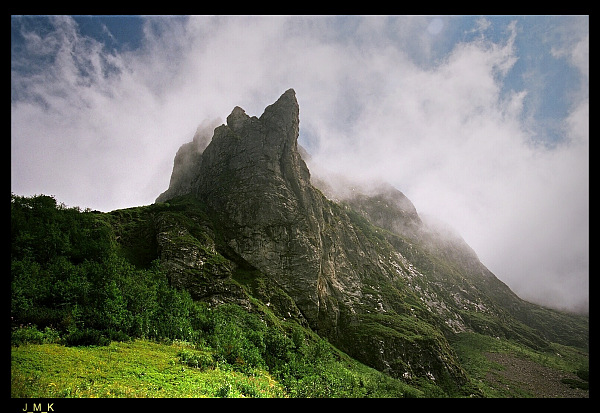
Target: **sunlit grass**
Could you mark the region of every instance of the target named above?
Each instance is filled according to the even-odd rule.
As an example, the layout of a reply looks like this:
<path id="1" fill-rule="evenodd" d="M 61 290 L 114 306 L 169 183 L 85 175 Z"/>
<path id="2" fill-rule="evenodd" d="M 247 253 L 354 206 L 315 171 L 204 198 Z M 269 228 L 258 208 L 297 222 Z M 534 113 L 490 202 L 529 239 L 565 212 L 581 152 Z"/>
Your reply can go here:
<path id="1" fill-rule="evenodd" d="M 62 397 L 92 398 L 97 397 L 164 397 L 177 398 L 200 397 L 285 397 L 282 387 L 265 371 L 256 371 L 251 376 L 219 367 L 203 370 L 190 367 L 181 363 L 178 356 L 186 343 L 163 345 L 138 339 L 130 343 L 114 342 L 105 347 L 66 347 L 55 344 L 35 344 L 13 347 L 11 353 L 11 397 L 45 398 Z"/>

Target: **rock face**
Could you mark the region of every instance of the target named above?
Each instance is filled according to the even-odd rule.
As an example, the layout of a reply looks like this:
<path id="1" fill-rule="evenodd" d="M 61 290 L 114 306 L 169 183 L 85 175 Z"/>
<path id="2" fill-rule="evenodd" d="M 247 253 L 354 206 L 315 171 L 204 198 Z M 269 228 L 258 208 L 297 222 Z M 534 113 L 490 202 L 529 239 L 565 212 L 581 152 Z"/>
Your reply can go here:
<path id="1" fill-rule="evenodd" d="M 292 315 L 345 352 L 366 364 L 397 377 L 429 377 L 433 380 L 462 383 L 466 377 L 446 339 L 453 332 L 471 330 L 512 337 L 524 337 L 535 345 L 543 345 L 544 339 L 517 320 L 510 329 L 502 320 L 513 319 L 512 312 L 523 312 L 528 307 L 481 264 L 472 250 L 460 240 L 444 237 L 424 225 L 411 202 L 398 190 L 388 187 L 371 196 L 358 194 L 342 202 L 333 202 L 311 184 L 311 175 L 298 149 L 299 109 L 294 90 L 289 89 L 258 118 L 247 115 L 241 107 L 235 107 L 224 124 L 216 127 L 210 143 L 204 148 L 192 142 L 177 152 L 170 189 L 159 196 L 156 202 L 164 202 L 177 196 L 189 194 L 207 207 L 228 249 L 250 267 L 265 275 L 271 288 L 262 291 L 260 299 L 275 306 L 278 313 Z M 174 235 L 185 238 L 185 231 L 166 220 L 159 222 L 157 239 L 163 264 L 172 269 L 177 284 L 196 291 L 199 298 L 211 283 L 222 301 L 241 298 L 243 294 L 225 282 L 235 269 L 233 265 L 215 259 L 218 255 L 210 243 L 191 241 L 183 248 L 172 248 Z M 213 274 L 198 284 L 193 271 Z"/>
<path id="2" fill-rule="evenodd" d="M 310 184 L 309 171 L 297 152 L 297 139 L 299 128 L 299 111 L 294 91 L 289 89 L 272 105 L 268 107 L 260 118 L 250 117 L 237 106 L 227 118 L 227 124 L 216 127 L 212 141 L 203 152 L 198 180 L 194 184 L 194 194 L 218 213 L 229 244 L 232 249 L 257 268 L 268 274 L 297 301 L 304 310 L 308 320 L 316 320 L 321 307 L 318 284 L 321 272 L 320 257 L 321 241 L 319 235 L 322 226 L 317 218 L 320 208 L 318 194 Z"/>
<path id="3" fill-rule="evenodd" d="M 294 90 L 289 89 L 258 118 L 248 116 L 237 106 L 227 118 L 227 124 L 217 128 L 212 141 L 203 153 L 200 177 L 195 186 L 195 195 L 220 213 L 229 245 L 246 260 L 270 277 L 293 298 L 305 317 L 315 330 L 327 336 L 335 335 L 342 302 L 349 304 L 360 299 L 359 277 L 345 256 L 347 252 L 341 245 L 358 245 L 359 241 L 353 232 L 340 231 L 328 200 L 310 184 L 310 174 L 298 151 L 297 140 L 299 129 L 299 110 Z"/>
<path id="4" fill-rule="evenodd" d="M 227 118 L 227 123 L 216 128 L 211 141 L 203 152 L 194 153 L 190 167 L 179 165 L 180 153 L 176 159 L 174 171 L 186 179 L 176 179 L 177 186 L 162 194 L 157 201 L 165 201 L 188 190 L 213 211 L 229 247 L 250 264 L 268 276 L 273 283 L 292 298 L 294 308 L 281 309 L 281 313 L 298 309 L 310 327 L 343 350 L 368 364 L 397 376 L 428 373 L 437 376 L 449 376 L 460 381 L 464 376 L 442 334 L 432 336 L 429 344 L 413 351 L 414 344 L 403 335 L 407 329 L 419 329 L 423 326 L 405 325 L 393 316 L 414 317 L 409 308 L 400 298 L 385 298 L 382 289 L 393 291 L 405 285 L 407 270 L 402 255 L 380 245 L 384 240 L 377 241 L 356 226 L 357 217 L 351 218 L 341 206 L 329 200 L 311 184 L 309 171 L 298 150 L 299 109 L 294 90 L 289 89 L 259 117 L 249 117 L 243 109 L 236 106 Z M 363 322 L 381 326 L 379 335 L 364 335 Z M 406 200 L 407 213 L 419 224 L 418 217 L 410 201 Z M 198 251 L 188 257 L 202 257 Z M 439 321 L 427 316 L 435 324 Z"/>
<path id="5" fill-rule="evenodd" d="M 200 163 L 202 158 L 201 154 L 209 143 L 212 137 L 212 131 L 216 125 L 214 121 L 199 126 L 194 136 L 192 141 L 181 146 L 175 157 L 173 170 L 168 190 L 161 194 L 156 201 L 161 202 L 177 196 L 188 194 L 192 191 L 192 184 L 197 180 L 200 169 Z"/>

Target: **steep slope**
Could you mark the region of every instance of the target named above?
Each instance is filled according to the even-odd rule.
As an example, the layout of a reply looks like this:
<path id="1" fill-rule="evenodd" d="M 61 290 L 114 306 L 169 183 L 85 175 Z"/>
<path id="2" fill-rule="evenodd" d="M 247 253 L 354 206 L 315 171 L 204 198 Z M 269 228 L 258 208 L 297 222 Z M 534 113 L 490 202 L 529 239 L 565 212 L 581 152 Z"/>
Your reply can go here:
<path id="1" fill-rule="evenodd" d="M 431 307 L 441 315 L 459 314 L 461 322 L 452 324 L 454 331 L 471 330 L 490 335 L 516 339 L 532 347 L 544 347 L 548 340 L 587 349 L 589 338 L 587 317 L 565 313 L 542 307 L 522 300 L 482 264 L 476 254 L 461 237 L 446 226 L 423 222 L 418 216 L 411 202 L 398 190 L 388 185 L 381 185 L 372 195 L 365 195 L 356 189 L 344 192 L 353 195 L 345 197 L 344 202 L 374 224 L 386 230 L 387 238 L 395 247 L 425 274 L 426 283 L 418 288 L 427 295 L 437 293 L 438 297 L 445 297 L 438 302 L 430 301 Z"/>
<path id="2" fill-rule="evenodd" d="M 196 297 L 216 301 L 240 301 L 250 305 L 241 288 L 229 280 L 242 278 L 252 287 L 251 292 L 281 316 L 295 318 L 359 361 L 397 377 L 427 377 L 450 386 L 466 382 L 466 377 L 447 339 L 455 332 L 470 330 L 516 339 L 535 347 L 546 345 L 544 335 L 518 320 L 514 315 L 529 307 L 484 267 L 464 242 L 439 235 L 425 227 L 411 202 L 397 190 L 388 189 L 373 196 L 358 195 L 339 203 L 333 202 L 311 184 L 310 173 L 298 149 L 299 109 L 294 90 L 289 89 L 259 117 L 249 116 L 239 107 L 234 108 L 224 125 L 218 126 L 205 150 L 179 150 L 169 189 L 157 198 L 157 203 L 187 200 L 202 206 L 202 214 L 192 217 L 190 222 L 171 222 L 163 216 L 158 223 L 157 236 L 161 261 L 170 271 L 173 284 L 196 291 Z M 196 235 L 189 229 L 199 225 L 210 229 L 212 236 Z"/>

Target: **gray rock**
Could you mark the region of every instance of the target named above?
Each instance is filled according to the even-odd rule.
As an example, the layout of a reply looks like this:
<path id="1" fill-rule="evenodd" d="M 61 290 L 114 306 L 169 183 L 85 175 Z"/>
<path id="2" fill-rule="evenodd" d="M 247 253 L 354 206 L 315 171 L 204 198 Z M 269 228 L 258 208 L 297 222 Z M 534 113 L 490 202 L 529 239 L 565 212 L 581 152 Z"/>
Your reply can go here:
<path id="1" fill-rule="evenodd" d="M 547 341 L 533 329 L 547 325 L 539 312 L 531 312 L 532 305 L 520 299 L 488 270 L 460 237 L 423 221 L 408 197 L 389 185 L 363 190 L 336 191 L 342 195 L 335 203 L 323 194 L 331 192 L 322 179 L 315 179 L 323 191 L 316 188 L 297 142 L 299 131 L 299 109 L 294 90 L 289 89 L 259 117 L 248 116 L 242 108 L 235 107 L 224 124 L 216 127 L 209 144 L 185 144 L 177 153 L 169 189 L 156 200 L 160 203 L 181 195 L 193 196 L 204 207 L 228 250 L 261 276 L 264 287 L 252 293 L 281 317 L 290 317 L 308 326 L 352 357 L 396 377 L 420 377 L 462 383 L 467 379 L 446 337 L 459 331 L 475 331 L 494 336 L 516 337 L 534 347 L 543 347 Z M 157 239 L 162 263 L 168 270 L 173 284 L 190 290 L 195 298 L 215 303 L 236 302 L 249 307 L 248 296 L 231 279 L 236 270 L 235 265 L 218 253 L 210 235 L 200 239 L 186 235 L 186 225 L 158 219 Z M 548 332 L 558 338 L 561 332 Z"/>
<path id="2" fill-rule="evenodd" d="M 401 334 L 381 334 L 376 337 L 364 335 L 361 324 L 373 314 L 390 315 L 405 309 L 376 290 L 378 282 L 393 285 L 404 273 L 401 253 L 390 254 L 389 245 L 379 246 L 354 224 L 343 208 L 328 199 L 311 184 L 311 176 L 298 148 L 299 109 L 294 90 L 289 89 L 258 118 L 248 116 L 242 108 L 235 107 L 224 124 L 217 127 L 211 141 L 198 158 L 192 158 L 190 167 L 177 167 L 185 173 L 178 172 L 177 186 L 161 195 L 157 201 L 163 201 L 188 190 L 213 211 L 229 247 L 254 267 L 268 276 L 270 282 L 293 300 L 293 306 L 283 300 L 271 300 L 275 305 L 279 302 L 285 303 L 280 313 L 298 311 L 311 328 L 348 353 L 396 376 L 404 375 L 412 359 L 411 374 L 426 373 L 413 366 L 425 365 L 437 375 L 449 372 L 460 380 L 465 377 L 460 369 L 447 360 L 453 360 L 450 348 L 441 334 L 433 345 L 411 354 L 411 341 L 403 341 Z M 401 193 L 392 195 L 404 201 L 405 214 L 417 226 L 420 222 L 412 204 Z M 201 253 L 190 248 L 183 254 L 196 260 L 201 259 Z M 399 364 L 392 361 L 400 358 L 407 361 Z M 379 350 L 372 352 L 374 341 Z M 186 284 L 198 289 L 192 281 Z M 183 252 L 172 251 L 174 257 Z M 381 322 L 373 318 L 372 324 Z M 430 362 L 422 364 L 424 357 Z"/>

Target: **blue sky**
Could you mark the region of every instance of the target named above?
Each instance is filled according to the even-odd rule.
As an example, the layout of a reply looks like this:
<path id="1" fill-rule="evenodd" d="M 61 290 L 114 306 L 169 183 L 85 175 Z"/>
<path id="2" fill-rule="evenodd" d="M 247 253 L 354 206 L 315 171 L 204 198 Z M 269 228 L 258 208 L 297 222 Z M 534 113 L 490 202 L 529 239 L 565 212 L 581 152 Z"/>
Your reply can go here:
<path id="1" fill-rule="evenodd" d="M 519 56 L 501 84 L 503 94 L 516 90 L 528 89 L 529 95 L 525 100 L 526 109 L 524 115 L 533 117 L 538 128 L 537 137 L 540 141 L 550 143 L 561 140 L 562 132 L 554 120 L 566 117 L 570 106 L 569 92 L 581 82 L 581 73 L 566 59 L 552 56 L 552 48 L 561 34 L 558 28 L 569 20 L 582 22 L 589 27 L 589 18 L 580 16 L 486 16 L 487 24 L 485 30 L 477 29 L 482 16 L 431 16 L 426 30 L 434 37 L 443 32 L 444 39 L 432 44 L 430 54 L 419 52 L 419 43 L 406 48 L 416 62 L 424 67 L 431 67 L 444 58 L 458 42 L 475 41 L 485 33 L 487 39 L 498 42 L 507 37 L 507 27 L 513 22 L 517 22 L 517 36 L 515 40 L 515 54 Z M 73 16 L 81 36 L 91 38 L 101 43 L 108 50 L 116 53 L 140 48 L 143 42 L 146 19 L 140 16 Z M 42 32 L 53 29 L 46 16 L 23 16 L 12 20 L 11 31 L 13 48 L 25 41 L 20 32 L 31 25 L 33 31 Z M 360 22 L 361 16 L 329 16 L 338 36 L 337 41 L 343 42 L 343 38 L 360 39 L 355 32 Z M 394 38 L 393 22 L 382 23 L 389 26 L 388 37 Z M 36 61 L 28 60 L 42 70 L 46 60 Z M 540 83 L 533 88 L 527 86 L 532 76 Z M 188 18 L 181 16 L 167 18 L 182 21 Z"/>
<path id="2" fill-rule="evenodd" d="M 257 117 L 288 88 L 294 88 L 300 105 L 300 143 L 311 153 L 310 172 L 329 178 L 342 177 L 366 183 L 385 179 L 411 198 L 420 214 L 449 224 L 471 245 L 486 266 L 523 298 L 558 308 L 588 309 L 589 298 L 589 16 L 468 16 L 12 16 L 11 21 L 11 191 L 19 195 L 50 194 L 66 204 L 106 211 L 151 203 L 168 187 L 174 157 L 179 146 L 190 141 L 198 128 L 209 130 L 223 121 L 236 105 Z"/>

